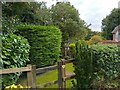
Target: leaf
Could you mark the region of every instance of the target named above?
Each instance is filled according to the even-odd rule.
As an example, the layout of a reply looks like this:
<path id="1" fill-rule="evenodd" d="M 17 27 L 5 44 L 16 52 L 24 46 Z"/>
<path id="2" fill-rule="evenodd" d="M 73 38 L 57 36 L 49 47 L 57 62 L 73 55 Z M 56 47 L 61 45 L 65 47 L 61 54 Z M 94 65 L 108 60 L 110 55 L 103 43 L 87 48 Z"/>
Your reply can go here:
<path id="1" fill-rule="evenodd" d="M 9 61 L 3 61 L 3 64 L 10 65 L 12 63 Z"/>

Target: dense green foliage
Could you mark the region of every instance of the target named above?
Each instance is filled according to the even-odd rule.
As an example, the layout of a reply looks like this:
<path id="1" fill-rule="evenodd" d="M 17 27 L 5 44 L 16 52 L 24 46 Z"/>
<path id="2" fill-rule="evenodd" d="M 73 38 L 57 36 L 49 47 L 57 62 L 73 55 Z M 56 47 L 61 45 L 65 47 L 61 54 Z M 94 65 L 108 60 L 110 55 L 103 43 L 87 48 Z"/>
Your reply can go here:
<path id="1" fill-rule="evenodd" d="M 37 65 L 37 67 L 41 67 L 55 64 L 55 63 L 59 58 L 60 54 L 61 42 L 61 33 L 59 29 L 55 27 L 49 26 L 43 26 L 27 25 L 21 25 L 17 28 L 19 29 L 19 34 L 23 35 L 24 37 L 28 39 L 29 42 L 31 47 L 30 52 L 30 63 Z"/>
<path id="2" fill-rule="evenodd" d="M 4 14 L 7 18 L 16 17 L 20 19 L 20 22 L 25 23 L 32 24 L 47 25 L 50 20 L 49 11 L 46 6 L 44 2 L 38 2 L 40 3 L 34 2 L 5 2 L 3 3 L 2 4 L 2 10 L 3 16 Z"/>
<path id="3" fill-rule="evenodd" d="M 63 40 L 63 45 L 66 43 L 75 42 L 76 40 L 80 40 L 79 39 L 84 37 L 85 35 L 84 30 L 85 32 L 87 28 L 86 28 L 84 24 L 86 23 L 79 17 L 79 13 L 74 6 L 71 5 L 70 2 L 58 2 L 54 5 L 52 5 L 51 10 L 50 9 L 52 18 L 53 25 L 58 26 L 62 32 Z M 82 33 L 84 34 L 81 34 Z"/>
<path id="4" fill-rule="evenodd" d="M 74 6 L 69 3 L 71 2 L 58 2 L 54 5 L 53 5 L 49 8 L 47 7 L 45 2 L 26 2 L 3 2 L 2 5 L 2 10 L 3 24 L 3 28 L 6 28 L 2 31 L 5 33 L 7 32 L 12 33 L 17 30 L 15 26 L 21 23 L 24 24 L 40 25 L 45 26 L 55 26 L 59 28 L 61 30 L 62 34 L 62 56 L 64 56 L 64 48 L 65 44 L 67 44 L 75 42 L 81 38 L 90 38 L 91 36 L 91 34 L 89 34 L 89 30 L 90 30 L 85 22 L 85 21 L 80 18 L 80 15 L 78 11 Z"/>
<path id="5" fill-rule="evenodd" d="M 120 58 L 119 53 L 117 45 L 113 45 L 109 44 L 105 45 L 99 44 L 97 45 L 92 45 L 92 47 L 91 47 L 93 51 L 92 50 L 93 54 L 94 57 L 93 58 L 94 64 L 94 68 L 95 66 L 98 74 L 99 76 L 100 74 L 103 75 L 106 80 L 112 79 L 118 76 L 119 73 L 120 75 Z"/>
<path id="6" fill-rule="evenodd" d="M 1 61 L 0 64 L 3 66 L 0 66 L 1 69 L 11 68 L 15 68 L 25 66 L 27 61 L 29 61 L 29 51 L 30 47 L 27 40 L 24 38 L 20 36 L 17 36 L 13 34 L 8 34 L 10 35 L 2 35 L 2 57 L 1 55 L 2 59 L 2 63 Z M 2 84 L 3 86 L 10 85 L 16 82 L 17 81 L 20 74 L 21 73 L 16 73 L 14 74 L 10 74 L 2 75 Z"/>
<path id="7" fill-rule="evenodd" d="M 85 88 L 83 89 L 89 88 L 92 78 L 92 68 L 93 70 L 92 61 L 92 53 L 90 48 L 86 43 L 85 45 L 85 41 L 78 41 L 76 44 L 76 53 L 75 58 L 76 62 L 74 64 L 75 71 L 74 71 L 76 75 L 75 74 L 76 83 L 77 81 L 77 86 L 75 87 L 80 88 Z"/>
<path id="8" fill-rule="evenodd" d="M 120 24 L 120 8 L 116 8 L 115 10 L 114 8 L 108 16 L 105 16 L 107 17 L 103 19 L 102 22 L 102 33 L 103 37 L 109 40 L 112 40 L 112 33 L 111 33 L 114 29 L 114 28 Z"/>
<path id="9" fill-rule="evenodd" d="M 20 24 L 20 20 L 16 17 L 9 17 L 9 18 L 4 15 L 2 17 L 2 33 L 5 34 L 13 34 L 16 30 L 17 32 L 16 25 L 18 25 Z"/>
<path id="10" fill-rule="evenodd" d="M 115 79 L 116 78 L 120 75 L 120 57 L 119 52 L 120 54 L 119 47 L 118 49 L 117 45 L 105 44 L 107 45 L 98 44 L 90 46 L 86 45 L 84 41 L 80 42 L 80 41 L 76 43 L 76 47 L 75 48 L 76 52 L 75 57 L 76 62 L 74 64 L 75 69 L 76 77 L 75 76 L 77 83 L 77 88 L 119 88 L 120 86 L 120 82 Z"/>

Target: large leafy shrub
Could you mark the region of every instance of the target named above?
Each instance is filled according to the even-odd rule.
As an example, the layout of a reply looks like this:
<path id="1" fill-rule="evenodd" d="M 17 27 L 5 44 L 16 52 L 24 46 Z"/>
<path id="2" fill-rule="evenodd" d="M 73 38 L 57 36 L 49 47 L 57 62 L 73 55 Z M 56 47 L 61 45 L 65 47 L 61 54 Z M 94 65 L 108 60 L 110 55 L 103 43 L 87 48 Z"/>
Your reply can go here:
<path id="1" fill-rule="evenodd" d="M 30 52 L 30 63 L 34 64 L 38 67 L 41 67 L 55 64 L 55 63 L 59 58 L 60 54 L 61 40 L 61 33 L 59 29 L 55 27 L 49 26 L 43 26 L 27 25 L 20 25 L 19 27 L 18 25 L 19 34 L 20 34 L 27 38 L 29 42 L 31 47 Z"/>
<path id="2" fill-rule="evenodd" d="M 2 56 L 2 61 L 0 63 L 2 66 L 0 67 L 1 69 L 14 68 L 25 66 L 27 61 L 29 61 L 29 51 L 30 47 L 28 43 L 27 39 L 23 38 L 22 36 L 18 36 L 13 34 L 10 34 L 6 35 L 2 35 L 2 54 L 1 58 Z M 10 85 L 14 83 L 18 80 L 20 73 L 16 73 L 14 74 L 8 74 L 2 75 L 2 83 L 3 87 Z"/>
<path id="3" fill-rule="evenodd" d="M 91 46 L 93 55 L 93 63 L 94 71 L 93 75 L 94 73 L 94 79 L 95 77 L 93 84 L 93 86 L 99 87 L 99 85 L 95 82 L 99 82 L 103 81 L 102 82 L 101 84 L 103 83 L 104 85 L 100 85 L 104 88 L 112 88 L 119 87 L 120 85 L 117 84 L 120 83 L 115 81 L 114 82 L 110 82 L 112 81 L 120 75 L 120 54 L 119 47 L 116 46 L 118 45 L 110 44 L 96 44 L 98 45 L 93 45 Z M 115 82 L 116 83 L 115 86 L 113 83 Z"/>
<path id="4" fill-rule="evenodd" d="M 76 76 L 75 76 L 77 83 L 77 88 L 109 88 L 120 88 L 119 81 L 115 80 L 120 74 L 120 52 L 117 46 L 118 45 L 106 44 L 98 44 L 90 46 L 88 46 L 84 41 L 80 41 L 76 43 L 76 45 L 75 50 L 76 48 L 75 58 L 76 62 L 74 63 L 75 71 Z"/>

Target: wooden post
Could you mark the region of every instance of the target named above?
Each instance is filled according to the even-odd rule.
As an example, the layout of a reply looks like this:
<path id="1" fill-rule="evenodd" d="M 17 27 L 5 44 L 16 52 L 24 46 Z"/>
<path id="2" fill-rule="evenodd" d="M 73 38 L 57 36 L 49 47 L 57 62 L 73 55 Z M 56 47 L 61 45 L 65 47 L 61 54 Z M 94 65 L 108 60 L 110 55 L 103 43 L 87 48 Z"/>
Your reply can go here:
<path id="1" fill-rule="evenodd" d="M 30 88 L 35 88 L 36 76 L 36 66 L 34 65 L 27 65 L 27 68 L 28 66 L 31 70 L 32 71 L 28 71 L 27 74 L 27 82 L 28 86 L 32 87 Z"/>
<path id="2" fill-rule="evenodd" d="M 62 62 L 60 62 L 62 61 L 58 62 L 58 86 L 59 90 L 62 90 L 63 88 L 63 87 L 62 74 L 62 67 L 61 69 L 62 65 Z"/>
<path id="3" fill-rule="evenodd" d="M 62 60 L 61 59 L 62 65 L 61 69 L 62 67 L 62 74 L 63 86 L 64 90 L 65 90 L 66 86 L 66 75 L 65 66 L 65 62 Z"/>

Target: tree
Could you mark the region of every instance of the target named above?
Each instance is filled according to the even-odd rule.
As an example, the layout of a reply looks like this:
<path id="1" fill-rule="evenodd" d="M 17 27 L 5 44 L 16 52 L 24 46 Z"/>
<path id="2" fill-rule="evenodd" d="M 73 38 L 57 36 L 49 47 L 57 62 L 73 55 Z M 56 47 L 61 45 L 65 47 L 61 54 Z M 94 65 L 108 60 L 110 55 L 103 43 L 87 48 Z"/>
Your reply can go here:
<path id="1" fill-rule="evenodd" d="M 82 20 L 81 19 L 79 16 L 79 14 L 77 10 L 76 10 L 74 6 L 73 6 L 68 2 L 57 2 L 56 5 L 52 5 L 50 12 L 52 16 L 52 23 L 53 21 L 52 25 L 54 25 L 60 28 L 61 29 L 63 38 L 62 37 L 63 45 L 66 43 L 73 42 L 74 42 L 79 39 L 81 38 L 81 36 L 82 30 L 86 29 L 84 27 L 85 22 Z"/>
<path id="2" fill-rule="evenodd" d="M 120 23 L 120 8 L 116 8 L 112 10 L 111 13 L 102 20 L 102 33 L 103 37 L 109 40 L 112 40 L 112 33 L 111 33 L 115 27 L 119 25 Z"/>
<path id="3" fill-rule="evenodd" d="M 3 11 L 3 15 L 7 17 L 7 18 L 14 17 L 18 17 L 22 23 L 32 24 L 43 25 L 48 25 L 48 23 L 50 20 L 50 15 L 49 8 L 48 10 L 45 2 L 38 2 L 40 3 L 36 2 L 29 2 L 31 3 L 27 2 L 5 2 L 7 3 L 3 3 L 2 7 Z"/>

